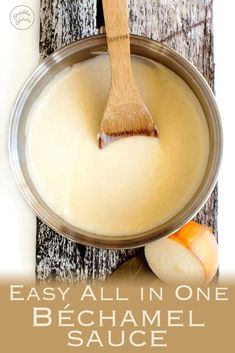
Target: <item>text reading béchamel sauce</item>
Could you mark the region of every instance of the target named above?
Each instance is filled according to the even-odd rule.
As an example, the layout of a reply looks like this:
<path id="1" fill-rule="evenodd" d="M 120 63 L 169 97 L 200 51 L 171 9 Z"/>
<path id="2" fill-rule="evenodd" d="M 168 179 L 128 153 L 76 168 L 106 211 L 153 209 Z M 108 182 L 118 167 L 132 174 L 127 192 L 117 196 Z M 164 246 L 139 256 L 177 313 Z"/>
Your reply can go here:
<path id="1" fill-rule="evenodd" d="M 21 284 L 9 286 L 9 301 L 32 302 L 32 324 L 34 328 L 41 327 L 47 328 L 52 326 L 66 329 L 66 345 L 72 347 L 102 347 L 106 346 L 115 347 L 127 346 L 140 347 L 167 347 L 167 329 L 176 327 L 180 328 L 189 327 L 193 329 L 205 329 L 206 323 L 196 315 L 193 310 L 175 309 L 159 309 L 156 303 L 150 310 L 141 304 L 145 303 L 164 302 L 165 298 L 165 287 L 156 288 L 148 287 L 135 288 L 135 300 L 140 303 L 138 308 L 132 307 L 133 293 L 128 295 L 119 287 L 115 287 L 107 292 L 105 287 L 94 288 L 88 284 L 84 287 L 26 287 Z M 186 285 L 182 285 L 172 289 L 172 294 L 177 301 L 182 302 L 193 300 L 200 301 L 228 301 L 228 287 L 216 287 L 194 288 Z M 50 302 L 61 304 L 61 309 L 53 309 L 49 306 Z M 100 302 L 111 304 L 107 306 L 97 305 L 90 306 Z M 76 292 L 76 302 L 74 302 L 74 292 Z"/>

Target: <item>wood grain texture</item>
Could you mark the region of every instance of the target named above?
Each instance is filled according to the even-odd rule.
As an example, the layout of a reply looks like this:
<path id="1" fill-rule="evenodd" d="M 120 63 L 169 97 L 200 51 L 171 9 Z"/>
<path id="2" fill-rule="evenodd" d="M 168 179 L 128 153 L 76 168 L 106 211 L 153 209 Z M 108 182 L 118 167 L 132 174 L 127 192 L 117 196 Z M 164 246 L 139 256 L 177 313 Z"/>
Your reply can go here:
<path id="1" fill-rule="evenodd" d="M 129 0 L 130 28 L 132 33 L 148 37 L 166 44 L 173 48 L 190 60 L 204 76 L 212 88 L 214 88 L 214 69 L 213 46 L 212 15 L 213 1 L 207 0 Z M 48 280 L 53 278 L 63 281 L 74 281 L 92 279 L 104 279 L 123 262 L 141 252 L 143 249 L 131 250 L 102 250 L 83 246 L 68 240 L 57 234 L 40 220 L 37 222 L 36 272 L 38 280 Z M 40 46 L 41 60 L 55 50 L 78 39 L 99 33 L 96 23 L 96 0 L 41 0 L 41 23 Z M 217 186 L 204 208 L 197 215 L 196 220 L 211 227 L 217 236 L 217 217 L 218 203 Z"/>
<path id="2" fill-rule="evenodd" d="M 117 137 L 122 136 L 142 135 L 157 136 L 155 125 L 150 113 L 145 105 L 136 85 L 132 72 L 130 50 L 129 21 L 128 22 L 127 0 L 103 0 L 103 6 L 106 32 L 111 70 L 111 85 L 109 95 L 100 128 L 99 146 L 101 147 L 106 145 L 107 136 Z"/>

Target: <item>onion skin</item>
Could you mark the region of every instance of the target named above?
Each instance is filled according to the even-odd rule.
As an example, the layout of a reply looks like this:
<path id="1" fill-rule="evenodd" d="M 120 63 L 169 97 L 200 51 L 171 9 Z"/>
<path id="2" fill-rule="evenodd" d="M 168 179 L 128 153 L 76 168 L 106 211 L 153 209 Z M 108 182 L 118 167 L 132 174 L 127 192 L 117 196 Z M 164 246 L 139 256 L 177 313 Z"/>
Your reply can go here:
<path id="1" fill-rule="evenodd" d="M 190 251 L 198 258 L 202 265 L 205 271 L 205 284 L 209 283 L 214 277 L 216 273 L 218 266 L 218 246 L 214 235 L 210 229 L 198 223 L 191 221 L 183 227 L 178 231 L 169 237 L 169 239 L 173 240 L 185 247 Z"/>

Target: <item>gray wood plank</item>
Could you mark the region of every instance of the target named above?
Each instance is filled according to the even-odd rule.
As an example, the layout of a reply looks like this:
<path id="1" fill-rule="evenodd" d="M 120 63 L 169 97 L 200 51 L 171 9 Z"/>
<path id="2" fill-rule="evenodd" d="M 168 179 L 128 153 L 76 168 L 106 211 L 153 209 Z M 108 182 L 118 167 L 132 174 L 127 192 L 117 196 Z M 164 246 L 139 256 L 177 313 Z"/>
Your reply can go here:
<path id="1" fill-rule="evenodd" d="M 165 43 L 179 52 L 187 58 L 195 65 L 208 81 L 212 88 L 214 88 L 214 68 L 213 45 L 212 16 L 213 0 L 194 0 L 190 1 L 180 0 L 129 0 L 130 22 L 131 33 L 148 37 L 161 42 Z M 38 280 L 48 280 L 53 278 L 63 281 L 77 281 L 97 278 L 101 280 L 106 278 L 123 262 L 141 252 L 141 249 L 133 250 L 102 250 L 81 245 L 66 239 L 56 233 L 38 219 L 37 227 L 36 272 Z M 57 49 L 78 39 L 99 33 L 96 23 L 96 0 L 41 0 L 41 18 L 40 51 L 42 59 Z M 216 187 L 207 203 L 197 216 L 196 220 L 211 227 L 217 235 L 218 192 Z"/>

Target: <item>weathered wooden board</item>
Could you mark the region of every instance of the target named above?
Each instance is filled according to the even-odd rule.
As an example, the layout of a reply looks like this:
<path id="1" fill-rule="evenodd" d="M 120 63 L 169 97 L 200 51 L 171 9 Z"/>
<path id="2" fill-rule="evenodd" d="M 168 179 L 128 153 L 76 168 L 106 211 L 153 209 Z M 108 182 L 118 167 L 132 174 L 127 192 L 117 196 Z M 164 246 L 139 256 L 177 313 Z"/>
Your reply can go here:
<path id="1" fill-rule="evenodd" d="M 212 12 L 213 2 L 208 0 L 129 0 L 130 20 L 131 33 L 148 37 L 166 44 L 175 49 L 187 58 L 197 67 L 207 80 L 213 89 L 214 85 L 213 37 L 212 26 Z M 37 230 L 36 267 L 37 278 L 41 280 L 55 279 L 74 281 L 91 278 L 105 279 L 115 269 L 127 259 L 142 251 L 141 249 L 135 250 L 102 250 L 83 246 L 68 240 L 57 234 L 38 219 Z M 100 33 L 96 22 L 97 7 L 96 0 L 41 0 L 41 23 L 40 46 L 41 60 L 55 50 L 80 38 Z M 198 221 L 213 228 L 217 235 L 217 223 L 218 197 L 216 188 L 205 206 L 196 217 Z"/>

